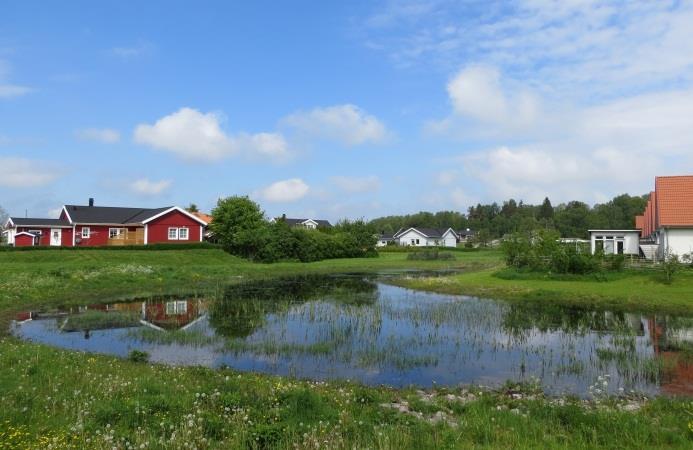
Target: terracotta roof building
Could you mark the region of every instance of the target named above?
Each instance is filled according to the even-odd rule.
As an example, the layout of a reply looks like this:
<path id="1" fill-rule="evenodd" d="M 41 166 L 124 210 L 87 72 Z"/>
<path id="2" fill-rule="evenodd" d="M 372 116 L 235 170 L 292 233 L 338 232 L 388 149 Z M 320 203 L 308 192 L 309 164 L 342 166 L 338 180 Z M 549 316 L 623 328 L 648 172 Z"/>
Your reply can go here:
<path id="1" fill-rule="evenodd" d="M 651 194 L 644 214 L 635 218 L 636 227 L 641 231 L 641 237 L 650 239 L 657 244 L 657 255 L 660 259 L 669 254 L 675 254 L 681 256 L 687 254 L 693 254 L 693 175 L 685 176 L 661 176 L 655 178 L 655 189 Z"/>

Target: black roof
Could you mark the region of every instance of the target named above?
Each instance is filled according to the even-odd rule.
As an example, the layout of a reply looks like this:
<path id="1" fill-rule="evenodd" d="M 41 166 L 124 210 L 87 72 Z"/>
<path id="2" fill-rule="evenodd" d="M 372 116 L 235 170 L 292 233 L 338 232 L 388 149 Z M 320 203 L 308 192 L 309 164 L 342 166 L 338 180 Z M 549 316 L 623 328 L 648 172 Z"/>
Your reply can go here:
<path id="1" fill-rule="evenodd" d="M 34 218 L 29 218 L 11 217 L 10 220 L 17 226 L 49 226 L 58 227 L 62 226 L 67 227 L 71 226 L 69 222 L 64 220 L 58 219 Z"/>
<path id="2" fill-rule="evenodd" d="M 154 216 L 173 207 L 172 206 L 157 208 L 140 208 L 118 207 L 85 206 L 73 205 L 64 205 L 73 223 L 79 223 L 96 224 L 100 223 L 109 224 L 118 224 L 141 223 L 145 220 Z"/>
<path id="3" fill-rule="evenodd" d="M 311 220 L 315 222 L 321 227 L 330 227 L 332 226 L 329 221 L 325 220 L 315 219 L 311 219 L 289 218 L 282 218 L 279 220 L 284 220 L 287 224 L 292 226 L 297 225 L 299 225 L 309 220 Z"/>
<path id="4" fill-rule="evenodd" d="M 382 240 L 393 240 L 394 238 L 394 234 L 392 233 L 383 233 L 379 235 L 379 239 Z"/>
<path id="5" fill-rule="evenodd" d="M 463 230 L 457 231 L 457 234 L 460 236 L 470 236 L 475 234 L 475 231 L 470 229 L 467 229 Z"/>

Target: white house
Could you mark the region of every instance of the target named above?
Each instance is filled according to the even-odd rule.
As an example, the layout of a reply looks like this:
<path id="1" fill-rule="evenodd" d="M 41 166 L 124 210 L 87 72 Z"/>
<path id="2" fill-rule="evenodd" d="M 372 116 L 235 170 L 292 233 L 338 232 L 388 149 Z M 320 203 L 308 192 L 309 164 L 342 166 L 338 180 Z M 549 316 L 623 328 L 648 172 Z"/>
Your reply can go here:
<path id="1" fill-rule="evenodd" d="M 281 217 L 276 219 L 272 219 L 272 223 L 277 220 L 281 220 L 285 222 L 290 226 L 295 227 L 301 227 L 311 229 L 316 229 L 319 227 L 324 228 L 328 228 L 332 226 L 330 222 L 326 220 L 318 219 L 314 219 L 292 218 L 288 218 L 284 215 Z"/>
<path id="2" fill-rule="evenodd" d="M 397 232 L 394 236 L 395 241 L 400 245 L 409 246 L 433 246 L 456 247 L 458 237 L 452 228 L 442 229 L 411 227 Z"/>
<path id="3" fill-rule="evenodd" d="M 388 245 L 393 242 L 397 243 L 396 242 L 394 238 L 394 234 L 389 233 L 384 233 L 379 235 L 376 244 L 377 247 L 383 247 Z"/>
<path id="4" fill-rule="evenodd" d="M 639 255 L 640 234 L 639 230 L 630 229 L 632 230 L 589 230 L 590 238 L 590 247 L 593 254 L 599 249 L 603 250 L 604 254 L 609 255 L 616 254 L 635 255 Z"/>

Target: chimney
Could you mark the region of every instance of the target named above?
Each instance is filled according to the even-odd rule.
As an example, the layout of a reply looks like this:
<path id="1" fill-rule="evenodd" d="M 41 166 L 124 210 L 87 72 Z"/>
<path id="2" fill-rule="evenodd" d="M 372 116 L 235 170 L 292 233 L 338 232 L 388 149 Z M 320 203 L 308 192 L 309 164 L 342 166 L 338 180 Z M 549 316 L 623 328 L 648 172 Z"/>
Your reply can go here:
<path id="1" fill-rule="evenodd" d="M 94 198 L 89 198 L 89 207 L 93 207 L 94 205 Z"/>

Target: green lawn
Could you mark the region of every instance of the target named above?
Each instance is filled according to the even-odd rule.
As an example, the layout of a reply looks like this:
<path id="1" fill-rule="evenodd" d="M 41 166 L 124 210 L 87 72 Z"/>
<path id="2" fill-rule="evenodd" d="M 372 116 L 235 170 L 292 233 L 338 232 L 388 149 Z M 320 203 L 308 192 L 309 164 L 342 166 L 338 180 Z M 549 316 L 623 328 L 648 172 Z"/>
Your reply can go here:
<path id="1" fill-rule="evenodd" d="M 664 283 L 656 271 L 643 272 L 627 271 L 623 273 L 608 274 L 602 278 L 592 275 L 577 277 L 566 276 L 561 279 L 547 275 L 535 274 L 515 274 L 511 271 L 494 268 L 442 277 L 398 280 L 396 284 L 406 287 L 455 294 L 461 294 L 523 302 L 538 302 L 634 311 L 648 311 L 667 312 L 693 315 L 693 271 L 688 269 L 677 274 L 672 283 Z"/>
<path id="2" fill-rule="evenodd" d="M 60 350 L 7 337 L 0 338 L 0 450 L 15 448 L 372 448 L 384 449 L 455 448 L 690 448 L 693 444 L 693 402 L 686 399 L 603 398 L 586 401 L 569 398 L 545 398 L 534 386 L 519 386 L 494 392 L 475 388 L 438 389 L 429 391 L 367 387 L 355 383 L 298 381 L 290 378 L 190 367 L 178 368 Z M 449 277 L 402 281 L 412 286 L 529 301 L 591 302 L 606 305 L 649 307 L 660 304 L 679 310 L 690 306 L 692 278 L 683 274 L 669 287 L 642 275 L 625 275 L 609 282 L 524 279 L 507 280 L 492 276 L 501 261 L 498 252 L 455 252 L 455 261 L 408 261 L 405 253 L 383 253 L 380 258 L 325 261 L 317 263 L 252 264 L 216 250 L 134 251 L 88 251 L 0 252 L 0 311 L 4 317 L 3 332 L 13 312 L 29 308 L 111 301 L 117 299 L 172 293 L 204 292 L 246 279 L 314 272 L 361 272 L 385 270 L 457 268 L 466 271 Z"/>

